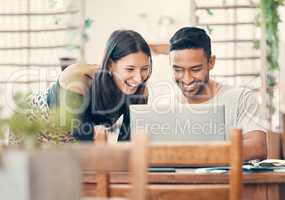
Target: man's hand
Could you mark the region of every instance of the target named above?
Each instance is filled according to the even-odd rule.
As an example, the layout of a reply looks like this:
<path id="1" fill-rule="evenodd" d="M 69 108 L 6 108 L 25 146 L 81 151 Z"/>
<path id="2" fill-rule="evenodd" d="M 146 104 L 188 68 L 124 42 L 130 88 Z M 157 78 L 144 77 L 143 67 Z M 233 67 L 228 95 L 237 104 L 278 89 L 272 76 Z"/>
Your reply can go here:
<path id="1" fill-rule="evenodd" d="M 267 153 L 266 137 L 266 133 L 265 132 L 256 130 L 257 131 L 251 131 L 243 135 L 244 139 L 243 140 L 243 159 L 245 160 L 262 159 L 260 160 L 266 159 Z"/>
<path id="2" fill-rule="evenodd" d="M 74 65 L 69 66 L 62 72 L 61 73 L 59 79 L 59 83 L 61 87 L 67 90 L 78 93 L 82 95 L 86 95 L 85 94 L 91 86 L 92 82 L 99 67 L 98 65 L 88 65 L 86 64 L 82 65 L 78 64 L 74 64 Z"/>

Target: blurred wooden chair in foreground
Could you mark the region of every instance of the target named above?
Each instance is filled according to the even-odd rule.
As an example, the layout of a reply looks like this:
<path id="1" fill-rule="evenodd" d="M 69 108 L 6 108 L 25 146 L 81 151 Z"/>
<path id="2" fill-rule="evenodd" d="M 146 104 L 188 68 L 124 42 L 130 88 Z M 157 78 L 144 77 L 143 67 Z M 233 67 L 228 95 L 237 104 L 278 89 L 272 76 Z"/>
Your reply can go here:
<path id="1" fill-rule="evenodd" d="M 145 135 L 140 134 L 133 138 L 132 142 L 125 142 L 114 144 L 108 144 L 106 141 L 106 133 L 104 129 L 100 129 L 99 132 L 97 129 L 96 136 L 97 134 L 96 144 L 84 145 L 80 148 L 80 157 L 82 169 L 85 172 L 92 171 L 96 173 L 96 191 L 95 193 L 96 197 L 105 198 L 121 196 L 127 195 L 125 192 L 121 193 L 116 190 L 112 190 L 110 183 L 110 173 L 123 172 L 129 172 L 130 181 L 132 188 L 127 197 L 127 198 L 135 200 L 142 200 L 146 199 L 147 170 L 147 140 Z M 93 199 L 88 197 L 87 197 L 81 199 Z"/>
<path id="2" fill-rule="evenodd" d="M 229 175 L 229 184 L 221 184 L 183 185 L 179 184 L 170 186 L 165 190 L 159 187 L 148 187 L 148 192 L 147 199 L 169 199 L 192 200 L 212 199 L 215 200 L 224 200 L 228 199 L 233 200 L 240 200 L 242 192 L 242 130 L 233 128 L 230 141 L 224 142 L 205 143 L 179 144 L 170 143 L 166 144 L 152 144 L 143 147 L 148 151 L 148 158 L 142 155 L 137 155 L 138 160 L 135 166 L 139 171 L 147 164 L 152 167 L 159 166 L 157 167 L 178 166 L 182 167 L 191 166 L 214 166 L 229 165 L 231 169 Z M 102 160 L 113 160 L 113 166 L 100 166 L 99 173 L 96 173 L 96 182 L 98 185 L 96 189 L 97 195 L 104 196 L 110 195 L 110 190 L 106 186 L 109 182 L 109 176 L 105 174 L 105 170 L 110 169 L 114 166 L 117 161 L 114 157 L 107 156 L 107 151 L 101 149 L 96 152 L 93 150 L 88 153 L 89 156 L 85 156 L 82 163 L 85 167 L 85 171 L 96 169 L 95 164 Z M 101 148 L 101 145 L 106 144 L 107 138 L 106 134 L 103 130 L 99 136 L 97 130 L 96 143 L 95 147 Z M 138 132 L 132 136 L 132 144 L 136 144 L 146 133 Z M 125 196 L 127 189 L 122 188 L 117 191 L 118 196 Z M 118 166 L 126 164 L 127 162 L 121 159 Z M 111 151 L 116 154 L 119 154 L 117 150 L 113 149 Z M 97 155 L 99 152 L 100 157 L 94 157 L 94 151 Z M 147 174 L 139 173 L 143 176 L 147 177 Z M 116 155 L 117 159 L 123 155 Z M 146 178 L 140 178 L 144 180 L 146 184 Z M 113 192 L 110 196 L 114 196 Z M 140 199 L 138 196 L 136 199 Z M 146 193 L 141 191 L 141 193 Z"/>
<path id="3" fill-rule="evenodd" d="M 204 199 L 219 200 L 223 200 L 227 199 L 234 200 L 240 200 L 242 192 L 242 131 L 239 129 L 233 129 L 231 132 L 231 138 L 229 142 L 209 143 L 183 144 L 151 144 L 149 155 L 150 156 L 149 165 L 154 166 L 205 166 L 226 165 L 230 165 L 229 184 L 214 184 L 192 185 L 185 185 L 185 187 L 181 187 L 173 188 L 173 191 L 168 191 L 168 194 L 173 193 L 173 198 L 183 200 L 200 200 Z M 163 190 L 161 193 L 157 194 L 157 198 L 163 196 Z"/>
<path id="4" fill-rule="evenodd" d="M 284 159 L 285 157 L 285 115 L 283 112 L 281 115 L 281 131 L 279 132 L 268 131 L 267 136 L 267 159 Z"/>

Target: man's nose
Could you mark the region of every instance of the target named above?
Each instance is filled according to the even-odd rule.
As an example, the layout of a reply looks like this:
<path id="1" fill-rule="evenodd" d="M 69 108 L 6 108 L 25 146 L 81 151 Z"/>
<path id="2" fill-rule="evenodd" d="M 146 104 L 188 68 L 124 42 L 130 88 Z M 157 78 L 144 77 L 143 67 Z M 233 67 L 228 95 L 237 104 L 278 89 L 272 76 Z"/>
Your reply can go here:
<path id="1" fill-rule="evenodd" d="M 186 73 L 184 73 L 182 78 L 182 82 L 188 85 L 189 84 L 194 80 L 192 76 L 191 72 L 187 71 L 184 72 Z"/>

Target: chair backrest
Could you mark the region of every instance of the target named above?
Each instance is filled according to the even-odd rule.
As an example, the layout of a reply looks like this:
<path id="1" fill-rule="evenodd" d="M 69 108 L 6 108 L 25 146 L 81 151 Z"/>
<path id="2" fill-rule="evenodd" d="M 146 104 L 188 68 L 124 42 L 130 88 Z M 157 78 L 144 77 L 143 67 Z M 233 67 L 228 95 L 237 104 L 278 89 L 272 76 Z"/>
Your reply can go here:
<path id="1" fill-rule="evenodd" d="M 131 142 L 125 142 L 114 144 L 108 144 L 106 141 L 106 133 L 104 129 L 99 129 L 101 130 L 96 130 L 97 140 L 95 144 L 85 145 L 80 146 L 80 155 L 82 170 L 85 172 L 92 171 L 96 173 L 96 189 L 95 196 L 98 197 L 107 198 L 113 196 L 110 185 L 110 173 L 115 172 L 129 172 L 130 180 L 132 185 L 132 189 L 129 194 L 128 198 L 135 200 L 144 200 L 146 197 L 147 171 L 147 138 L 143 135 L 140 134 L 135 136 Z"/>
<path id="2" fill-rule="evenodd" d="M 214 183 L 211 189 L 208 184 L 204 191 L 201 190 L 201 185 L 197 188 L 193 187 L 188 189 L 186 193 L 183 190 L 183 196 L 187 195 L 189 199 L 212 199 L 210 200 L 219 199 L 219 200 L 224 199 L 237 200 L 241 199 L 242 181 L 242 131 L 239 129 L 233 129 L 231 132 L 231 137 L 230 141 L 224 142 L 207 143 L 185 144 L 151 144 L 149 155 L 150 159 L 149 165 L 154 166 L 203 166 L 228 165 L 230 166 L 229 185 L 223 185 L 219 187 Z M 224 190 L 223 194 L 217 193 L 217 189 Z M 200 191 L 197 193 L 197 189 Z"/>
<path id="3" fill-rule="evenodd" d="M 281 159 L 282 155 L 282 133 L 278 132 L 268 131 L 266 135 L 267 153 L 267 159 Z"/>

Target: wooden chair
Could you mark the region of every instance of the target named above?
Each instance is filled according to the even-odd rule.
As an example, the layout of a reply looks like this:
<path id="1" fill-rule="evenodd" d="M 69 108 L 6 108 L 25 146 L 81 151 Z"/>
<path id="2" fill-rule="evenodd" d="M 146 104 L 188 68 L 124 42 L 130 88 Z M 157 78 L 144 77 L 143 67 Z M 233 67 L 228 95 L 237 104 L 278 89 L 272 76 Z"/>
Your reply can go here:
<path id="1" fill-rule="evenodd" d="M 213 199 L 221 200 L 225 199 L 236 200 L 241 200 L 242 182 L 242 131 L 239 129 L 233 129 L 231 132 L 231 138 L 229 142 L 212 143 L 202 144 L 152 144 L 149 153 L 151 166 L 203 166 L 208 165 L 212 166 L 217 165 L 228 165 L 231 167 L 229 175 L 229 184 L 217 185 L 218 184 L 196 185 L 182 185 L 185 187 L 176 187 L 171 190 L 175 195 L 175 199 L 196 200 L 208 199 L 215 200 Z M 156 195 L 160 197 L 164 195 L 163 190 L 160 194 Z"/>
<path id="2" fill-rule="evenodd" d="M 96 173 L 96 190 L 95 195 L 96 197 L 105 198 L 114 197 L 118 192 L 112 190 L 110 183 L 110 173 L 123 172 L 129 172 L 130 181 L 132 188 L 127 197 L 134 200 L 144 200 L 146 197 L 147 171 L 147 147 L 146 149 L 147 140 L 145 136 L 140 134 L 133 138 L 133 142 L 124 142 L 116 144 L 110 144 L 106 143 L 106 133 L 104 129 L 96 130 L 97 140 L 95 144 L 87 145 L 80 147 L 80 157 L 82 169 L 85 172 L 91 171 Z M 83 198 L 88 200 L 91 198 Z"/>
<path id="3" fill-rule="evenodd" d="M 267 150 L 267 159 L 281 159 L 282 155 L 282 134 L 283 133 L 279 132 L 268 131 L 266 136 Z"/>

